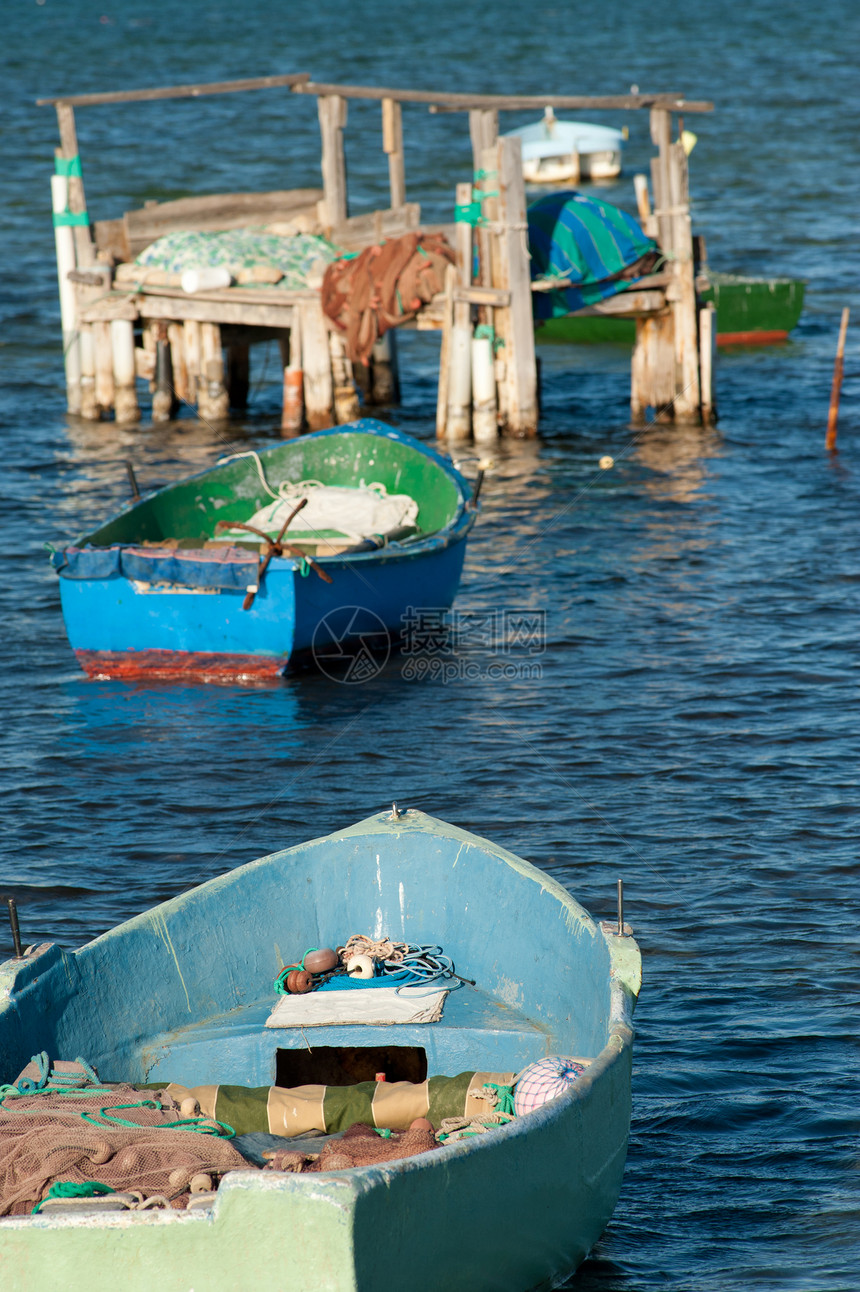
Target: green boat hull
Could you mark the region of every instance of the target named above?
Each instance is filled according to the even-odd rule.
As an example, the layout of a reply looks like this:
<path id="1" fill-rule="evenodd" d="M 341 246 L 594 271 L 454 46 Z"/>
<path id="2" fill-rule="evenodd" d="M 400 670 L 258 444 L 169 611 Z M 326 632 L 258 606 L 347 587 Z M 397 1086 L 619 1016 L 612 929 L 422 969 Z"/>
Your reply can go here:
<path id="1" fill-rule="evenodd" d="M 717 318 L 717 341 L 719 345 L 774 343 L 785 340 L 798 322 L 803 308 L 805 288 L 803 281 L 788 279 L 755 279 L 709 272 L 710 285 L 701 294 L 702 301 L 715 303 Z M 551 319 L 540 324 L 536 331 L 538 340 L 557 343 L 612 343 L 632 345 L 635 340 L 635 320 L 604 315 L 578 315 Z"/>

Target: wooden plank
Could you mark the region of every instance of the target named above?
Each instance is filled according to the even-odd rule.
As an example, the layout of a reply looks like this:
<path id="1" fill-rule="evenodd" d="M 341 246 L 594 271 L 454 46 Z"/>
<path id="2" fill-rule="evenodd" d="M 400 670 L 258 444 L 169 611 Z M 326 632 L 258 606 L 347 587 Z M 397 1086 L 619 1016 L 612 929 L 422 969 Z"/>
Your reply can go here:
<path id="1" fill-rule="evenodd" d="M 402 126 L 402 110 L 399 101 L 385 97 L 382 101 L 382 119 L 383 151 L 388 155 L 391 208 L 402 207 L 406 201 L 405 169 Z"/>
<path id="2" fill-rule="evenodd" d="M 646 314 L 652 314 L 666 309 L 667 304 L 664 292 L 655 290 L 651 291 L 627 291 L 571 313 L 570 317 L 590 317 L 601 316 L 634 317 Z"/>
<path id="3" fill-rule="evenodd" d="M 346 221 L 348 215 L 347 202 L 347 189 L 343 133 L 347 118 L 347 101 L 337 93 L 320 96 L 318 103 L 318 112 L 322 142 L 321 165 L 324 192 L 323 205 L 324 209 L 323 224 L 328 228 L 332 229 Z"/>
<path id="4" fill-rule="evenodd" d="M 310 80 L 310 74 L 301 73 L 217 82 L 189 84 L 176 86 L 85 94 L 52 98 L 36 99 L 36 106 L 51 106 L 61 104 L 72 106 L 91 106 L 101 104 L 153 101 L 163 99 L 194 98 L 219 94 L 282 87 L 295 87 Z"/>
<path id="5" fill-rule="evenodd" d="M 508 350 L 505 356 L 506 369 L 507 405 L 504 412 L 504 426 L 512 435 L 525 436 L 536 434 L 538 419 L 537 375 L 527 239 L 526 212 L 521 143 L 518 137 L 501 137 L 498 142 L 498 218 L 502 273 L 498 286 L 507 287 L 511 294 Z"/>
<path id="6" fill-rule="evenodd" d="M 407 203 L 402 206 L 385 210 L 379 210 L 362 215 L 348 218 L 332 229 L 331 237 L 334 242 L 348 250 L 353 250 L 375 244 L 385 239 L 416 230 L 420 224 L 420 205 L 416 203 Z"/>
<path id="7" fill-rule="evenodd" d="M 643 109 L 658 105 L 686 113 L 709 112 L 713 110 L 713 103 L 704 101 L 694 101 L 673 93 L 601 96 L 474 94 L 459 92 L 412 90 L 389 87 L 351 86 L 332 83 L 321 83 L 308 80 L 294 86 L 292 92 L 322 96 L 338 95 L 346 99 L 380 100 L 385 98 L 434 106 L 443 111 L 482 108 L 496 110 L 533 110 L 542 111 L 545 106 L 567 109 Z"/>
<path id="8" fill-rule="evenodd" d="M 173 231 L 214 231 L 238 228 L 247 225 L 287 222 L 300 216 L 313 225 L 317 222 L 317 204 L 324 194 L 322 189 L 307 188 L 256 193 L 239 193 L 198 195 L 159 203 L 126 212 L 124 216 L 124 237 L 128 250 L 127 259 L 132 259 L 157 238 Z M 119 244 L 119 235 L 111 239 Z"/>
<path id="9" fill-rule="evenodd" d="M 97 254 L 107 258 L 111 261 L 118 262 L 128 261 L 133 258 L 129 245 L 126 224 L 124 219 L 114 219 L 94 222 L 92 226 Z"/>
<path id="10" fill-rule="evenodd" d="M 144 295 L 135 298 L 139 317 L 146 319 L 173 321 L 197 320 L 201 323 L 232 324 L 256 327 L 287 328 L 291 326 L 296 306 L 253 305 L 242 303 L 224 303 L 198 300 L 194 297 L 179 299 L 166 296 Z"/>

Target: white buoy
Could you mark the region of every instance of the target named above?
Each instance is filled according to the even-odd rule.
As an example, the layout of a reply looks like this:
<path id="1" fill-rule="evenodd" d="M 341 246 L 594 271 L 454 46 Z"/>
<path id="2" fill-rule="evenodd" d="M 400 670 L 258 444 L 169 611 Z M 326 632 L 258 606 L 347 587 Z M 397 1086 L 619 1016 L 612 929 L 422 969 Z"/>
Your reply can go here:
<path id="1" fill-rule="evenodd" d="M 67 274 L 75 268 L 74 230 L 69 225 L 55 225 L 55 238 L 67 397 L 68 412 L 76 414 L 81 411 L 81 365 L 80 342 L 77 327 L 75 289 Z M 62 215 L 68 208 L 68 180 L 66 176 L 53 175 L 51 181 L 53 215 Z"/>
<path id="2" fill-rule="evenodd" d="M 455 322 L 451 330 L 451 340 L 446 434 L 449 439 L 461 440 L 469 438 L 471 427 L 472 382 L 471 359 L 471 326 Z"/>
<path id="3" fill-rule="evenodd" d="M 370 956 L 361 954 L 351 957 L 346 963 L 346 969 L 349 976 L 360 979 L 369 979 L 374 977 L 374 964 L 373 960 Z"/>
<path id="4" fill-rule="evenodd" d="M 471 343 L 472 377 L 472 394 L 473 408 L 472 417 L 473 435 L 476 442 L 495 442 L 498 436 L 498 425 L 494 360 L 492 339 L 488 336 L 474 336 Z"/>
<path id="5" fill-rule="evenodd" d="M 201 269 L 193 269 L 184 271 L 181 276 L 181 288 L 185 293 L 192 294 L 200 291 L 213 290 L 229 287 L 232 281 L 229 271 L 223 267 L 206 267 Z"/>

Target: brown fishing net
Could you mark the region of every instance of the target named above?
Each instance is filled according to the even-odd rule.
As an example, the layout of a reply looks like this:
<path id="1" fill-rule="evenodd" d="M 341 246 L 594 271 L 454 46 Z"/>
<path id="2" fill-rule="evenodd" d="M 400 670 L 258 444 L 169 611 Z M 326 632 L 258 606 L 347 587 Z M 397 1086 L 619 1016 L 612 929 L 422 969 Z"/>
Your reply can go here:
<path id="1" fill-rule="evenodd" d="M 390 328 L 415 317 L 424 305 L 444 289 L 446 267 L 455 261 L 454 253 L 443 234 L 408 233 L 368 248 L 352 259 L 335 261 L 326 268 L 321 291 L 322 310 L 337 330 L 345 334 L 347 353 L 350 360 L 366 364 L 375 341 Z"/>
<path id="2" fill-rule="evenodd" d="M 381 1137 L 374 1128 L 366 1124 L 358 1123 L 349 1128 L 342 1137 L 328 1142 L 318 1155 L 289 1151 L 275 1151 L 265 1169 L 286 1172 L 323 1172 L 372 1165 L 413 1156 L 438 1147 L 433 1130 L 417 1128 L 400 1132 L 392 1131 L 389 1138 Z"/>
<path id="3" fill-rule="evenodd" d="M 195 1118 L 183 1127 L 172 1127 L 168 1124 L 182 1120 L 177 1106 L 159 1091 L 139 1090 L 129 1084 L 106 1088 L 51 1091 L 22 1097 L 5 1095 L 0 1102 L 0 1215 L 29 1213 L 56 1181 L 80 1183 L 99 1181 L 117 1191 L 137 1191 L 146 1199 L 161 1195 L 169 1205 L 180 1210 L 187 1205 L 191 1178 L 203 1172 L 217 1179 L 229 1170 L 249 1169 L 247 1162 L 225 1137 L 191 1130 L 190 1125 L 218 1129 L 211 1119 Z"/>

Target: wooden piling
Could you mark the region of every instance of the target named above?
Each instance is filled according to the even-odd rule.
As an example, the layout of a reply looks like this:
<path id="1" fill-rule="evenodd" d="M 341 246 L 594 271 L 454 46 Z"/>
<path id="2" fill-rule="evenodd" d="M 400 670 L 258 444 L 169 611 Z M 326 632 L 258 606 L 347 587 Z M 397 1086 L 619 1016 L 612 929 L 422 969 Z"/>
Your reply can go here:
<path id="1" fill-rule="evenodd" d="M 172 418 L 175 406 L 171 352 L 167 323 L 159 322 L 155 326 L 156 359 L 155 374 L 155 389 L 153 393 L 151 414 L 153 422 L 165 422 Z"/>
<path id="2" fill-rule="evenodd" d="M 307 423 L 311 430 L 321 429 L 332 425 L 334 418 L 332 370 L 327 331 L 319 300 L 302 302 L 300 308 L 304 402 Z"/>
<path id="3" fill-rule="evenodd" d="M 495 311 L 496 317 L 506 316 L 504 328 L 505 360 L 504 384 L 506 395 L 504 402 L 502 428 L 509 434 L 522 437 L 536 434 L 538 421 L 537 378 L 526 218 L 525 191 L 522 166 L 521 141 L 516 137 L 501 137 L 496 145 L 498 181 L 498 219 L 495 231 L 499 260 L 499 275 L 493 286 L 510 291 L 510 304 Z"/>
<path id="4" fill-rule="evenodd" d="M 347 121 L 347 100 L 338 94 L 320 96 L 318 100 L 318 112 L 322 142 L 321 165 L 324 193 L 324 213 L 323 224 L 329 229 L 333 229 L 347 220 L 347 189 L 343 131 Z"/>
<path id="5" fill-rule="evenodd" d="M 200 324 L 198 320 L 186 320 L 182 323 L 183 339 L 183 350 L 187 389 L 187 393 L 185 397 L 190 405 L 197 405 L 202 374 L 201 355 Z"/>
<path id="6" fill-rule="evenodd" d="M 436 417 L 436 433 L 439 438 L 445 437 L 447 425 L 451 345 L 451 337 L 453 326 L 454 304 L 454 294 L 457 277 L 457 271 L 454 265 L 449 264 L 446 268 L 442 321 Z"/>
<path id="7" fill-rule="evenodd" d="M 113 369 L 113 358 L 111 338 L 111 324 L 107 321 L 93 323 L 95 366 L 95 399 L 102 416 L 111 412 L 114 406 L 115 389 Z"/>
<path id="8" fill-rule="evenodd" d="M 399 403 L 400 391 L 397 335 L 396 330 L 391 329 L 375 341 L 370 360 L 370 375 L 369 402 L 376 405 L 390 405 Z M 360 368 L 364 365 L 354 365 Z"/>
<path id="9" fill-rule="evenodd" d="M 701 412 L 703 425 L 711 425 L 716 419 L 716 405 L 714 389 L 714 379 L 716 344 L 716 310 L 713 302 L 708 302 L 699 309 L 699 353 L 701 392 Z"/>
<path id="10" fill-rule="evenodd" d="M 186 355 L 184 325 L 179 322 L 170 322 L 167 327 L 168 341 L 170 348 L 172 380 L 173 390 L 175 398 L 178 403 L 190 403 L 190 388 Z"/>
<path id="11" fill-rule="evenodd" d="M 56 109 L 63 161 L 68 173 L 68 209 L 71 214 L 80 218 L 81 222 L 73 225 L 76 266 L 80 269 L 88 268 L 95 263 L 95 250 L 88 218 L 73 108 L 68 102 L 60 101 L 55 104 Z"/>
<path id="12" fill-rule="evenodd" d="M 344 335 L 333 330 L 328 333 L 329 350 L 331 361 L 335 422 L 340 425 L 353 421 L 360 416 L 360 405 L 357 391 L 352 378 L 352 366 L 347 356 L 346 343 Z"/>
<path id="13" fill-rule="evenodd" d="M 110 322 L 113 363 L 115 416 L 118 423 L 137 423 L 141 416 L 136 389 L 136 379 L 133 324 L 130 320 L 117 318 Z"/>
<path id="14" fill-rule="evenodd" d="M 229 399 L 224 380 L 224 367 L 220 325 L 201 321 L 200 328 L 201 356 L 201 370 L 202 380 L 200 384 L 198 402 L 198 414 L 203 421 L 219 421 L 227 418 L 229 409 Z"/>
<path id="15" fill-rule="evenodd" d="M 837 446 L 837 426 L 840 394 L 844 368 L 844 354 L 847 330 L 850 313 L 849 307 L 844 307 L 842 312 L 837 347 L 831 391 L 825 447 L 829 451 L 835 451 Z"/>
<path id="16" fill-rule="evenodd" d="M 303 381 L 299 312 L 295 310 L 292 327 L 280 337 L 279 343 L 283 372 L 283 394 L 281 424 L 281 432 L 284 437 L 293 437 L 300 433 L 304 417 Z"/>
<path id="17" fill-rule="evenodd" d="M 397 100 L 385 97 L 382 101 L 382 121 L 383 151 L 388 155 L 390 193 L 390 204 L 393 209 L 403 206 L 406 201 L 405 168 L 402 126 L 402 106 Z"/>

